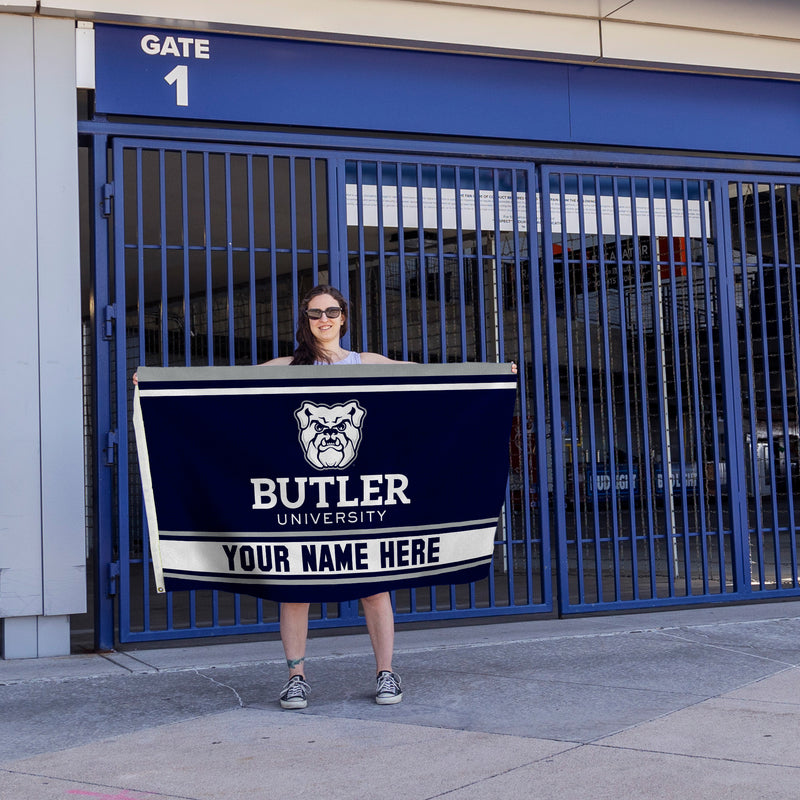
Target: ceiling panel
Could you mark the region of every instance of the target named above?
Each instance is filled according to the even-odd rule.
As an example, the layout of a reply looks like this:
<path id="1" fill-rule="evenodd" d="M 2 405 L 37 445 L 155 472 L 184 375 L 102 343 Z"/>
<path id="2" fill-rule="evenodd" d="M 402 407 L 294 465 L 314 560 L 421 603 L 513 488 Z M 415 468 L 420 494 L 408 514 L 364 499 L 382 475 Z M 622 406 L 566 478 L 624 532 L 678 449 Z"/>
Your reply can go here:
<path id="1" fill-rule="evenodd" d="M 713 0 L 636 0 L 626 3 L 615 0 L 600 0 L 602 16 L 613 20 L 702 29 L 716 31 L 727 31 L 762 36 L 772 36 L 784 38 L 800 38 L 800 2 L 795 0 Z"/>

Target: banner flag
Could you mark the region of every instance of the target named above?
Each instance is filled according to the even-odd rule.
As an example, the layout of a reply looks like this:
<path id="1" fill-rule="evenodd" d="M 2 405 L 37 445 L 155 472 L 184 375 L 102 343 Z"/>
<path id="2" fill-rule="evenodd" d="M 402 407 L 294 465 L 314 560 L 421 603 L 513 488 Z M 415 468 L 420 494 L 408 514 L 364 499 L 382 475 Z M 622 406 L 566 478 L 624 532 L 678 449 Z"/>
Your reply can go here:
<path id="1" fill-rule="evenodd" d="M 518 383 L 510 364 L 467 364 L 435 365 L 288 366 L 168 368 L 139 367 L 134 402 L 134 425 L 157 590 L 219 589 L 289 602 L 341 601 L 406 587 L 469 582 L 488 575 L 509 471 L 509 439 Z"/>

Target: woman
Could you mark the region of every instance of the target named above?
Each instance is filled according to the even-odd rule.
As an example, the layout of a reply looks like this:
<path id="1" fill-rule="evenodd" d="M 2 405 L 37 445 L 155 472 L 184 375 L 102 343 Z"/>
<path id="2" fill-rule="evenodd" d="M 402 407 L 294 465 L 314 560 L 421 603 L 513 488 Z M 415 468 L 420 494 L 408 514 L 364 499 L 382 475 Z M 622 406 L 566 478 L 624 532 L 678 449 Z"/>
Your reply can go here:
<path id="1" fill-rule="evenodd" d="M 333 286 L 321 285 L 311 290 L 301 302 L 296 336 L 297 346 L 293 356 L 276 358 L 265 363 L 269 365 L 324 365 L 400 363 L 376 353 L 348 351 L 341 346 L 340 339 L 347 332 L 348 306 L 342 294 Z M 399 703 L 402 699 L 401 678 L 394 672 L 392 664 L 394 641 L 394 616 L 389 593 L 385 592 L 361 599 L 367 628 L 375 655 L 377 674 L 376 702 L 381 705 Z M 280 631 L 290 676 L 280 695 L 280 705 L 286 709 L 306 708 L 310 685 L 305 681 L 304 666 L 308 627 L 309 603 L 282 603 L 280 613 Z"/>

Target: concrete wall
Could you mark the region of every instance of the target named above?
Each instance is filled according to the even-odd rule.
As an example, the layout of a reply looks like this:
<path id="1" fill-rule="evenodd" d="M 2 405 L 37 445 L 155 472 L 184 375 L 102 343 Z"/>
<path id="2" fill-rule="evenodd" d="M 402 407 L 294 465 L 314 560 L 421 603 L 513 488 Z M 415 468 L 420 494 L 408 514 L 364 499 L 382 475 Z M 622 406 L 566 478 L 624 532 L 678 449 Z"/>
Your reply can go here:
<path id="1" fill-rule="evenodd" d="M 86 598 L 80 294 L 74 22 L 4 14 L 0 18 L 0 163 L 0 228 L 4 245 L 1 269 L 0 316 L 0 503 L 0 615 L 3 619 L 2 652 L 5 658 L 69 653 L 69 615 L 85 611 Z"/>

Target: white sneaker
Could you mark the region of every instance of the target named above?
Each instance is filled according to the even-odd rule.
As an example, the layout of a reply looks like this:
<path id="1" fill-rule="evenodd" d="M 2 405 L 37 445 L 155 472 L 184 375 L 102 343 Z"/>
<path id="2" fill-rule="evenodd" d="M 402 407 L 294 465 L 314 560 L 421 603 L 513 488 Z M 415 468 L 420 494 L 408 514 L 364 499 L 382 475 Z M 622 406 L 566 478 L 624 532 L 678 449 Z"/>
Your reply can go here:
<path id="1" fill-rule="evenodd" d="M 400 676 L 387 670 L 382 670 L 377 677 L 376 703 L 381 705 L 390 704 L 395 704 L 401 702 L 403 696 L 402 692 Z"/>
<path id="2" fill-rule="evenodd" d="M 310 692 L 310 686 L 301 675 L 295 675 L 290 678 L 283 688 L 280 695 L 280 704 L 283 709 L 297 709 L 306 708 L 308 703 L 307 696 Z"/>

